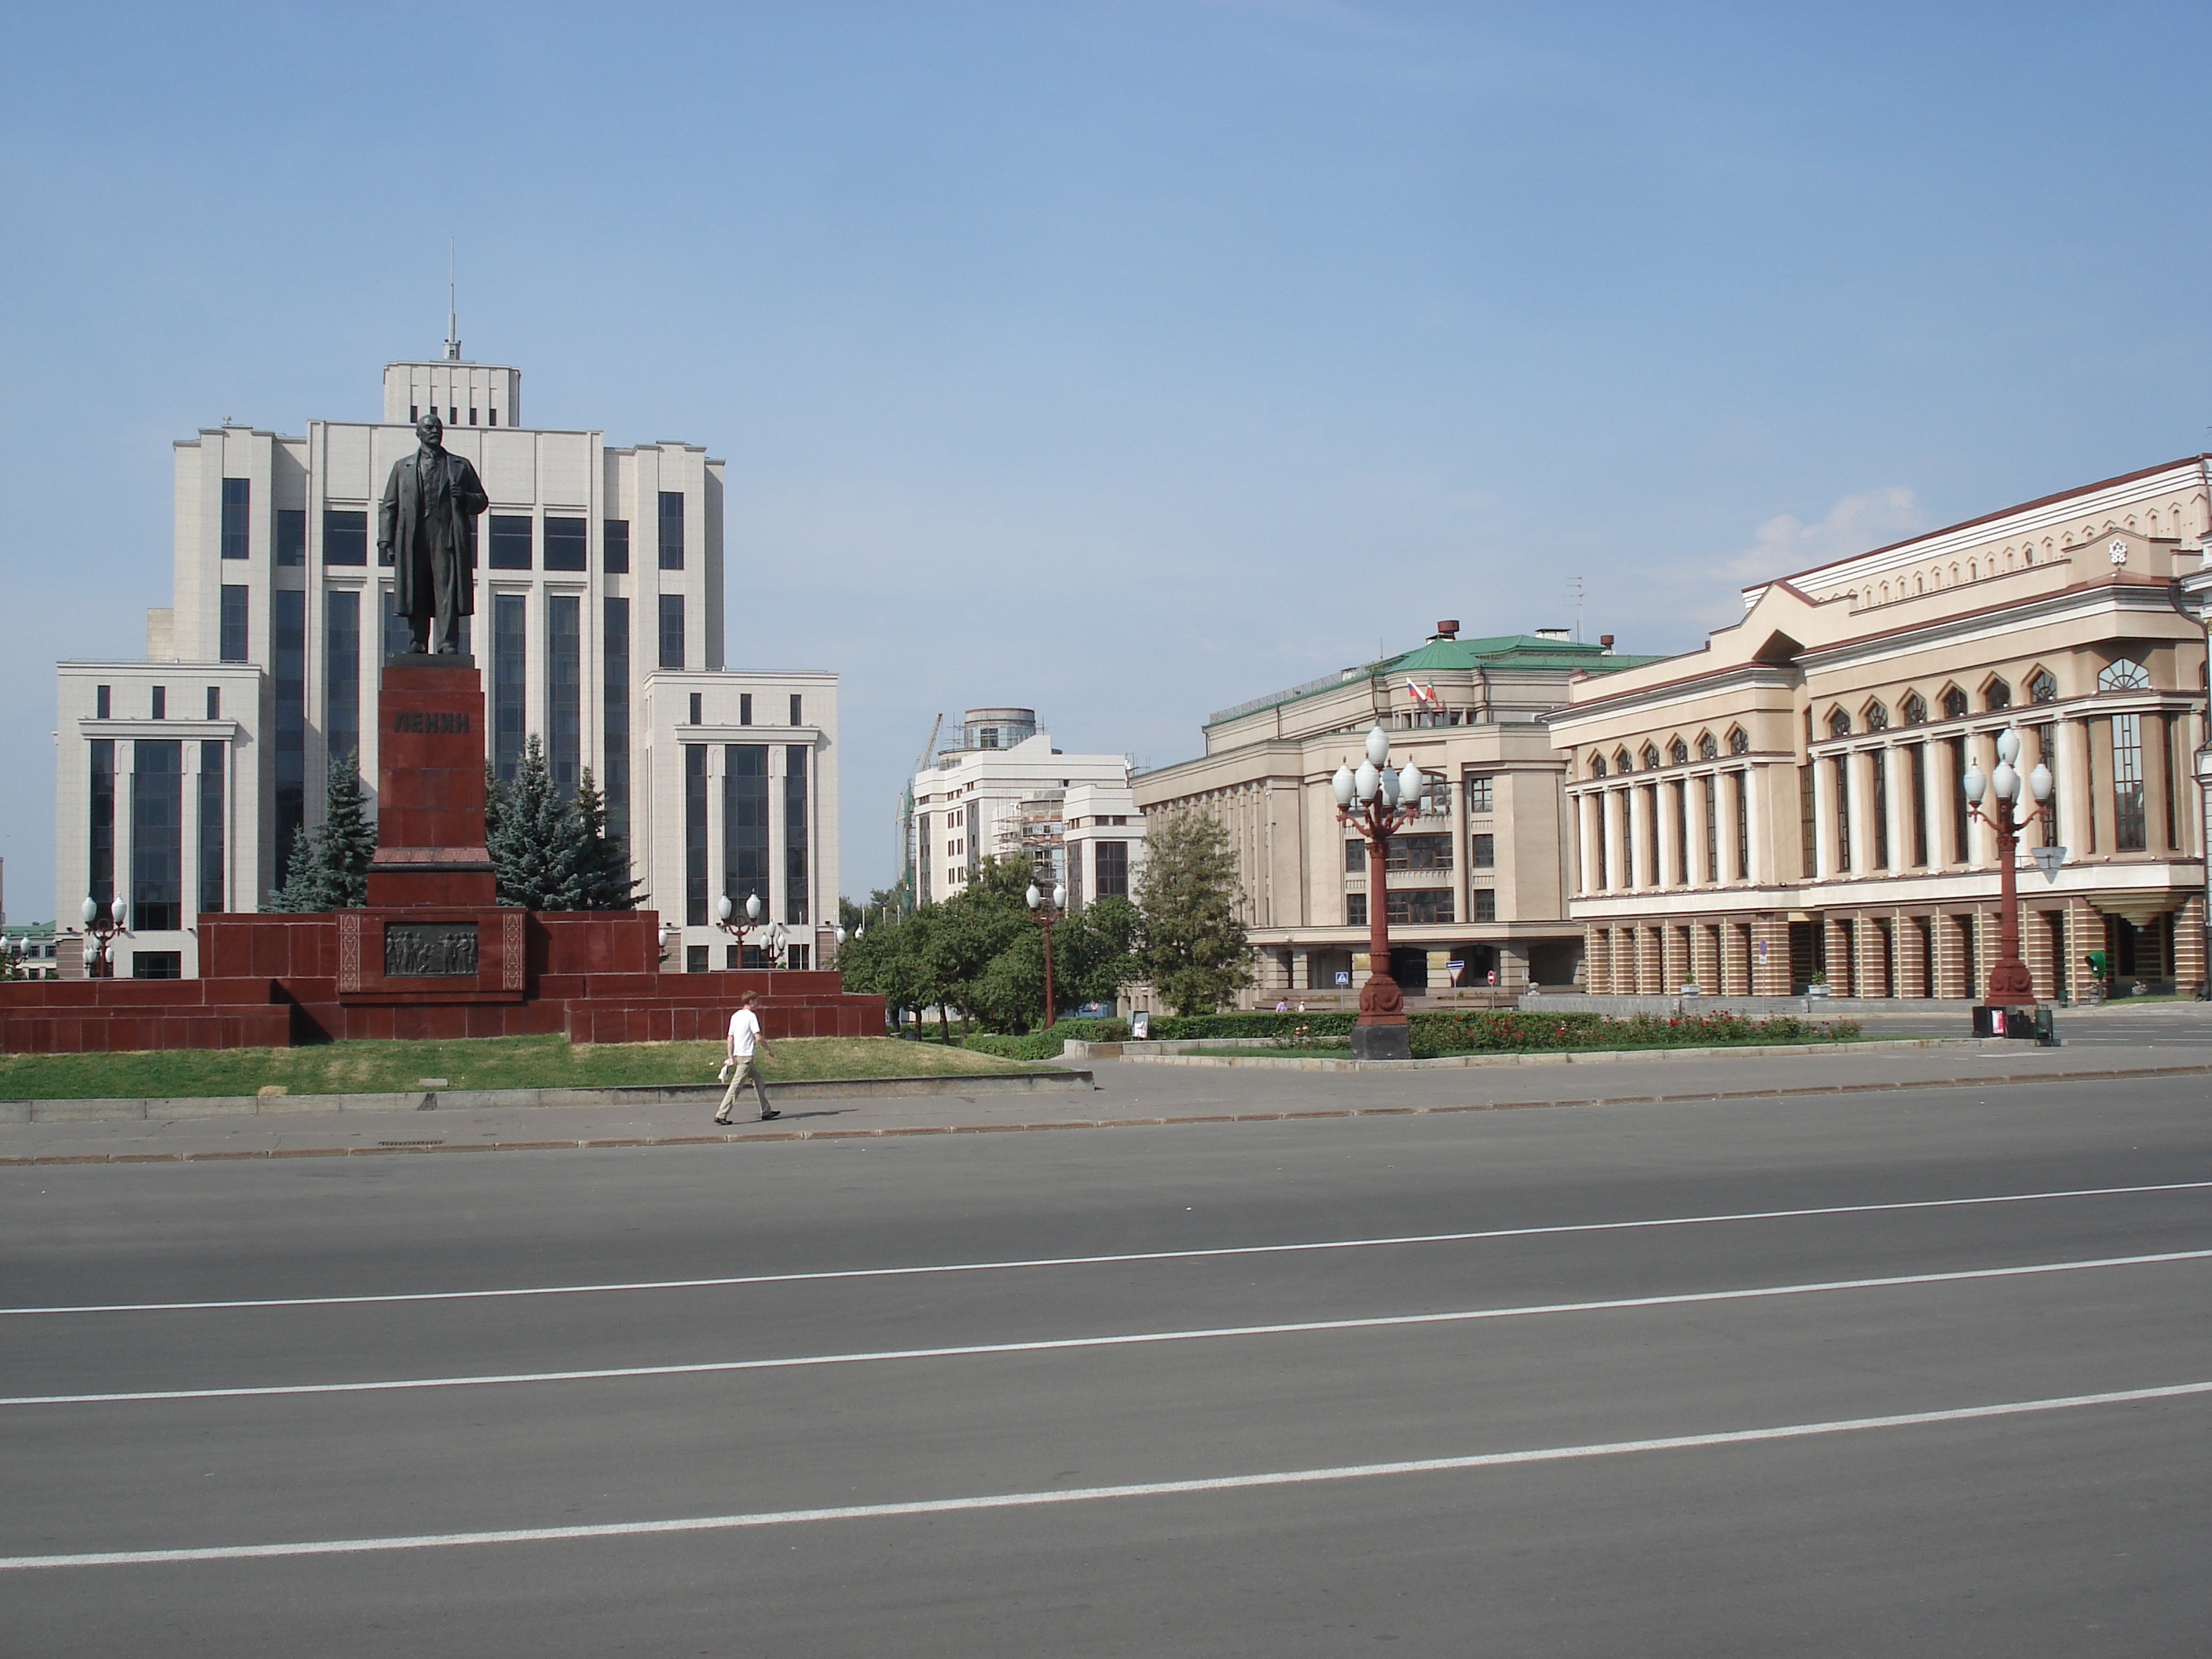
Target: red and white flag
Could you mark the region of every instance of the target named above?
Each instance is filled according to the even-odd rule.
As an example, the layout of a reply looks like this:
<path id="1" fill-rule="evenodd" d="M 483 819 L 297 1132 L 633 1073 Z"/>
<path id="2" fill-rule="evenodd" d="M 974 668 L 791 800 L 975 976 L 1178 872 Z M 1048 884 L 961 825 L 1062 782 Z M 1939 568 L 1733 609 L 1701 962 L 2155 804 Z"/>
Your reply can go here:
<path id="1" fill-rule="evenodd" d="M 1439 701 L 1437 691 L 1432 684 L 1425 685 L 1419 684 L 1409 678 L 1406 683 L 1406 689 L 1416 702 L 1437 705 Z"/>

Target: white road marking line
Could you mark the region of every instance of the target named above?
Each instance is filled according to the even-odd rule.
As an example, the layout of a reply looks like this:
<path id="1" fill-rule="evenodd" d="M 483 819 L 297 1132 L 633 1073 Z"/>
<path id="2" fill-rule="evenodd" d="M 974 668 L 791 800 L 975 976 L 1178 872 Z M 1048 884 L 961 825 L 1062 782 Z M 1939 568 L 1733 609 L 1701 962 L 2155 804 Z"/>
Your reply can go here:
<path id="1" fill-rule="evenodd" d="M 1713 1448 L 2182 1398 L 2212 1393 L 2212 1380 L 2129 1390 L 1704 1434 L 1408 1461 L 1118 1486 L 661 1520 L 475 1532 L 207 1547 L 0 1557 L 0 1571 L 195 1563 L 616 1538 L 1058 1505 L 1113 1499 L 1175 1496 L 1568 1461 L 1650 1452 Z"/>
<path id="2" fill-rule="evenodd" d="M 1212 1328 L 870 1352 L 572 1370 L 334 1382 L 26 1396 L 0 1398 L 0 1407 L 165 1401 L 378 1392 L 479 1386 L 615 1380 L 1074 1350 L 1217 1340 L 1449 1324 L 1539 1316 L 1632 1310 L 2023 1277 L 2104 1268 L 2199 1261 L 2212 1257 L 2212 1249 L 2187 1251 L 1993 1268 L 1591 1301 L 1222 1328 Z"/>
<path id="3" fill-rule="evenodd" d="M 696 1289 L 1189 1260 L 1490 1241 L 1516 1238 L 1973 1206 L 2209 1189 L 2212 1181 L 2206 1181 L 1796 1209 L 1247 1246 L 676 1279 L 441 1291 L 133 1304 L 0 1307 L 0 1316 L 188 1311 L 356 1305 Z"/>

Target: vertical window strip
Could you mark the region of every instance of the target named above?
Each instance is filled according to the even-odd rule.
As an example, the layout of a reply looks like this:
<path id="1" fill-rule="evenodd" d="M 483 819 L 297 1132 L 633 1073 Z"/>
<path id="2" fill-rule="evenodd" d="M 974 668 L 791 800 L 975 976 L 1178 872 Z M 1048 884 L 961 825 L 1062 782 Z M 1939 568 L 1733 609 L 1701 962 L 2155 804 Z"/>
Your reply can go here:
<path id="1" fill-rule="evenodd" d="M 246 662 L 248 659 L 248 588 L 243 585 L 224 584 L 220 586 L 219 659 L 226 662 Z"/>
<path id="2" fill-rule="evenodd" d="M 708 850 L 707 746 L 686 744 L 684 747 L 684 775 L 685 898 L 686 926 L 705 927 L 708 921 Z"/>
<path id="3" fill-rule="evenodd" d="M 627 841 L 629 836 L 630 641 L 630 602 L 626 597 L 604 599 L 603 682 L 603 787 L 609 836 Z"/>
<path id="4" fill-rule="evenodd" d="M 250 531 L 251 480 L 227 477 L 222 480 L 221 508 L 220 556 L 223 560 L 245 560 L 249 556 Z"/>
<path id="5" fill-rule="evenodd" d="M 807 924 L 811 918 L 809 902 L 809 750 L 805 745 L 786 745 L 784 799 L 786 867 L 786 921 L 793 925 Z"/>
<path id="6" fill-rule="evenodd" d="M 526 596 L 517 594 L 494 595 L 494 762 L 495 776 L 501 783 L 511 782 L 518 775 L 526 742 L 527 669 Z"/>
<path id="7" fill-rule="evenodd" d="M 1888 827 L 1888 800 L 1887 751 L 1877 749 L 1871 756 L 1872 787 L 1871 812 L 1872 868 L 1887 869 L 1891 863 Z"/>
<path id="8" fill-rule="evenodd" d="M 349 756 L 358 768 L 361 746 L 360 709 L 361 594 L 358 589 L 331 589 L 325 596 L 325 724 L 327 751 L 332 760 Z"/>
<path id="9" fill-rule="evenodd" d="M 1964 864 L 1969 860 L 1970 845 L 1968 813 L 1961 784 L 1967 763 L 1967 741 L 1963 736 L 1947 739 L 1951 762 L 1948 779 L 1952 843 L 1944 862 Z"/>
<path id="10" fill-rule="evenodd" d="M 682 492 L 660 491 L 659 495 L 659 568 L 663 570 L 683 570 L 685 567 L 684 497 Z"/>
<path id="11" fill-rule="evenodd" d="M 1927 745 L 1923 743 L 1912 744 L 1909 750 L 1909 772 L 1911 801 L 1912 842 L 1912 863 L 1915 867 L 1926 868 L 1930 862 L 1927 806 Z"/>
<path id="12" fill-rule="evenodd" d="M 1676 868 L 1673 873 L 1675 885 L 1689 885 L 1690 848 L 1687 799 L 1688 783 L 1686 780 L 1678 780 L 1670 786 L 1674 818 L 1674 836 Z"/>
<path id="13" fill-rule="evenodd" d="M 744 913 L 748 898 L 758 897 L 763 908 L 763 923 L 775 916 L 770 877 L 769 749 L 766 744 L 730 744 L 724 747 L 723 832 L 724 890 L 738 913 Z"/>
<path id="14" fill-rule="evenodd" d="M 1749 830 L 1749 799 L 1752 784 L 1752 775 L 1748 769 L 1735 772 L 1735 794 L 1737 850 L 1736 878 L 1747 881 L 1751 879 L 1751 851 Z"/>
<path id="15" fill-rule="evenodd" d="M 279 589 L 271 592 L 272 654 L 271 672 L 274 721 L 273 770 L 276 793 L 274 826 L 276 879 L 281 884 L 289 871 L 295 841 L 306 823 L 306 722 L 307 595 L 304 591 Z"/>
<path id="16" fill-rule="evenodd" d="M 1707 882 L 1718 883 L 1723 878 L 1719 860 L 1718 817 L 1718 796 L 1722 783 L 1717 775 L 1708 775 L 1703 781 L 1705 854 L 1705 875 Z"/>
<path id="17" fill-rule="evenodd" d="M 1835 798 L 1836 867 L 1838 872 L 1849 873 L 1852 869 L 1850 779 L 1848 755 L 1837 755 L 1832 760 Z"/>
<path id="18" fill-rule="evenodd" d="M 2113 767 L 2112 788 L 2115 814 L 2115 852 L 2146 851 L 2146 827 L 2140 714 L 2126 714 L 2112 716 Z"/>
<path id="19" fill-rule="evenodd" d="M 227 745 L 219 740 L 207 740 L 201 744 L 198 793 L 199 912 L 217 913 L 225 910 L 226 831 L 226 804 L 225 800 Z"/>
<path id="20" fill-rule="evenodd" d="M 580 595 L 558 593 L 547 595 L 546 731 L 549 769 L 555 788 L 563 799 L 573 799 L 577 790 L 580 768 L 580 702 L 581 699 Z"/>
<path id="21" fill-rule="evenodd" d="M 88 895 L 103 913 L 111 907 L 114 896 L 115 742 L 112 739 L 93 739 L 89 744 L 89 807 L 88 826 Z"/>
<path id="22" fill-rule="evenodd" d="M 659 667 L 679 669 L 684 666 L 685 651 L 684 595 L 664 593 L 659 596 Z"/>
<path id="23" fill-rule="evenodd" d="M 179 930 L 182 926 L 182 743 L 174 739 L 140 739 L 134 743 L 131 798 L 131 927 L 139 933 Z"/>

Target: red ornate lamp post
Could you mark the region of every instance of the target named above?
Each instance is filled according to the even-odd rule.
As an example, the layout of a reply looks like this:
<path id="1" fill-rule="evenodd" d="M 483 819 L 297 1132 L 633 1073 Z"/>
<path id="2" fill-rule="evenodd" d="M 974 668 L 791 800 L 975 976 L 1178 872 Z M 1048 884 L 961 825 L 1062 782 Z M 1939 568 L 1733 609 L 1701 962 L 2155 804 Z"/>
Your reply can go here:
<path id="1" fill-rule="evenodd" d="M 1994 1009 L 2033 1006 L 2036 1001 L 2031 975 L 2021 954 L 2015 862 L 2019 832 L 2047 815 L 2053 780 L 2047 766 L 2040 763 L 2026 777 L 2015 768 L 2021 747 L 2018 732 L 2008 728 L 1996 739 L 1999 763 L 1992 774 L 1984 775 L 1978 765 L 1970 765 L 1961 782 L 1971 815 L 1990 826 L 1997 836 L 2001 913 L 1999 952 L 1988 976 L 1985 1006 Z M 2021 799 L 2023 786 L 2039 805 L 2016 817 L 2014 804 Z M 1990 812 L 1981 809 L 1986 793 L 1993 801 Z M 1997 1036 L 2005 1034 L 2002 1023 L 1994 1022 Z"/>
<path id="2" fill-rule="evenodd" d="M 1369 868 L 1370 975 L 1360 988 L 1359 1014 L 1352 1034 L 1351 1051 L 1354 1059 L 1410 1059 L 1410 1032 L 1400 988 L 1389 970 L 1390 955 L 1387 912 L 1387 850 L 1390 837 L 1426 810 L 1429 780 L 1413 764 L 1397 773 L 1389 767 L 1389 739 L 1378 725 L 1366 737 L 1364 763 L 1356 770 L 1342 764 L 1331 780 L 1341 823 L 1358 830 L 1367 845 Z"/>
<path id="3" fill-rule="evenodd" d="M 1048 1030 L 1055 1022 L 1055 1001 L 1053 975 L 1052 927 L 1064 917 L 1066 892 L 1065 886 L 1055 885 L 1048 895 L 1033 884 L 1026 890 L 1025 900 L 1032 914 L 1042 929 L 1044 947 L 1045 997 L 1044 1026 Z"/>

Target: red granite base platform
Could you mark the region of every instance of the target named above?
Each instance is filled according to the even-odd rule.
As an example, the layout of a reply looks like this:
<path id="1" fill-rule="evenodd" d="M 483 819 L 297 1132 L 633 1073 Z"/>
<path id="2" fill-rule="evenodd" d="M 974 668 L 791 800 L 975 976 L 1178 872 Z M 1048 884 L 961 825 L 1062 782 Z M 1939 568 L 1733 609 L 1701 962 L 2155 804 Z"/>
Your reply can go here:
<path id="1" fill-rule="evenodd" d="M 845 993 L 835 971 L 759 970 L 674 975 L 659 971 L 659 917 L 653 912 L 528 913 L 509 908 L 480 914 L 520 933 L 520 952 L 513 961 L 487 948 L 484 974 L 453 981 L 392 981 L 345 961 L 345 934 L 368 939 L 383 921 L 418 919 L 420 909 L 307 914 L 204 915 L 198 919 L 203 977 L 173 981 L 42 981 L 0 984 L 0 1052 L 92 1052 L 177 1048 L 276 1047 L 338 1039 L 465 1037 L 561 1033 L 575 1042 L 617 1042 L 720 1038 L 741 990 L 754 989 L 767 1036 L 882 1036 L 886 1026 L 881 997 Z"/>

